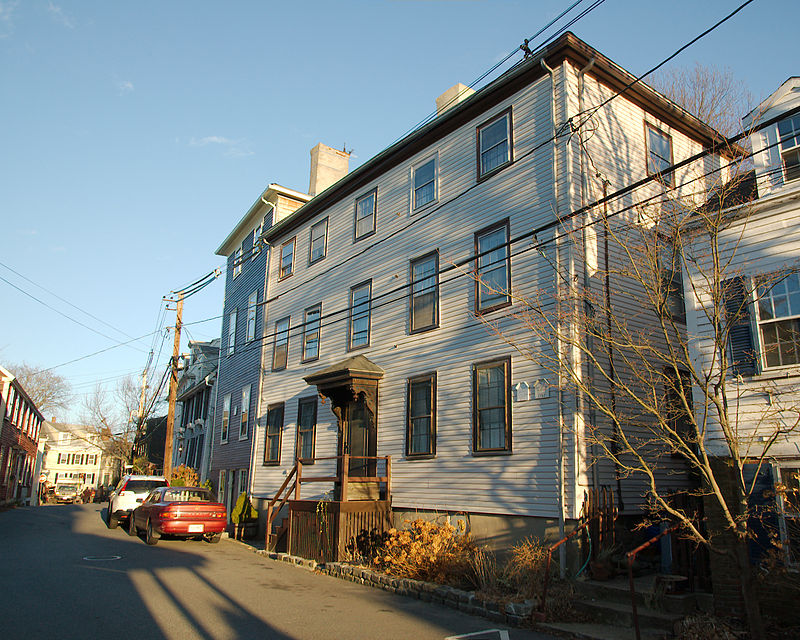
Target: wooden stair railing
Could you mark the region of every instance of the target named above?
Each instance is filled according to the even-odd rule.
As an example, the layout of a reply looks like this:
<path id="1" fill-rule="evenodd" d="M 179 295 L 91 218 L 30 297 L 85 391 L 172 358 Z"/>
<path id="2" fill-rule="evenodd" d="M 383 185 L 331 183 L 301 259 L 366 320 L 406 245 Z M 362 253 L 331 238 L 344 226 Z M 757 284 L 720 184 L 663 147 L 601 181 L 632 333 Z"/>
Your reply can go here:
<path id="1" fill-rule="evenodd" d="M 289 473 L 273 499 L 267 505 L 266 525 L 265 548 L 267 551 L 271 551 L 272 526 L 274 517 L 281 510 L 288 500 L 293 491 L 298 492 L 301 464 L 298 461 Z M 299 478 L 289 486 L 296 474 Z M 274 509 L 275 505 L 280 499 L 280 504 L 276 510 Z M 286 494 L 281 500 L 281 496 L 285 490 Z"/>

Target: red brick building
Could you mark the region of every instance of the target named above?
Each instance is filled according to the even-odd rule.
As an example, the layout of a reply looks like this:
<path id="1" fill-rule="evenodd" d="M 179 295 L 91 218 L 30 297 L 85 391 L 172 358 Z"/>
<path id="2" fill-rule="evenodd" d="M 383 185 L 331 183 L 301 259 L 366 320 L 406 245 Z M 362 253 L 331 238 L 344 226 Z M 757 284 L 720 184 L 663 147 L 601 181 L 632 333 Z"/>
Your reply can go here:
<path id="1" fill-rule="evenodd" d="M 18 501 L 27 502 L 35 495 L 38 485 L 36 465 L 39 433 L 44 417 L 13 374 L 0 365 L 0 505 L 11 503 Z"/>

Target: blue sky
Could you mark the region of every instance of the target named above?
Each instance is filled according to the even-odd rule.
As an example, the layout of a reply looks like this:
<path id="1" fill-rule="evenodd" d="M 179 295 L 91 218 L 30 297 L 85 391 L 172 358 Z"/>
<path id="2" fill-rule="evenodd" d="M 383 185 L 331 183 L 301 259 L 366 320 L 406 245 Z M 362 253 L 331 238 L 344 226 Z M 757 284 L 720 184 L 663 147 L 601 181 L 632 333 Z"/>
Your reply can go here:
<path id="1" fill-rule="evenodd" d="M 395 0 L 267 2 L 145 1 L 0 1 L 0 279 L 0 338 L 0 364 L 24 361 L 44 368 L 83 358 L 55 370 L 69 379 L 77 395 L 90 392 L 97 381 L 112 385 L 119 376 L 140 373 L 152 345 L 158 350 L 164 334 L 83 357 L 174 323 L 174 312 L 160 322 L 161 297 L 224 264 L 213 252 L 270 181 L 307 191 L 310 148 L 318 142 L 354 150 L 351 169 L 373 156 L 433 111 L 435 97 L 457 82 L 470 83 L 572 3 L 565 0 Z M 570 30 L 632 73 L 641 74 L 741 4 L 722 0 L 657 2 L 607 0 Z M 765 98 L 787 78 L 797 73 L 795 2 L 758 0 L 675 60 L 675 64 L 691 66 L 695 61 L 730 69 L 757 98 Z M 186 339 L 206 340 L 219 335 L 223 287 L 222 279 L 185 302 Z M 25 295 L 19 288 L 104 335 L 99 335 Z M 160 351 L 159 375 L 171 352 L 171 336 Z M 78 401 L 68 417 L 79 417 Z"/>

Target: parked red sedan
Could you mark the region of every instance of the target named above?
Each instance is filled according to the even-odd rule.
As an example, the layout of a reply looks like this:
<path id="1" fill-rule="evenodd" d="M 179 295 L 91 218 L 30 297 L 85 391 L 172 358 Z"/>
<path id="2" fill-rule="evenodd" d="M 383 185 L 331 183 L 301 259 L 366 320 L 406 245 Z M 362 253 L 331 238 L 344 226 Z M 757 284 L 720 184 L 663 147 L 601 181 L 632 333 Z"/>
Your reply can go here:
<path id="1" fill-rule="evenodd" d="M 152 491 L 141 504 L 133 511 L 129 520 L 128 534 L 133 536 L 145 531 L 145 543 L 155 546 L 162 535 L 185 537 L 203 537 L 207 542 L 218 543 L 227 523 L 226 506 L 216 501 L 211 491 L 202 487 L 160 487 Z"/>

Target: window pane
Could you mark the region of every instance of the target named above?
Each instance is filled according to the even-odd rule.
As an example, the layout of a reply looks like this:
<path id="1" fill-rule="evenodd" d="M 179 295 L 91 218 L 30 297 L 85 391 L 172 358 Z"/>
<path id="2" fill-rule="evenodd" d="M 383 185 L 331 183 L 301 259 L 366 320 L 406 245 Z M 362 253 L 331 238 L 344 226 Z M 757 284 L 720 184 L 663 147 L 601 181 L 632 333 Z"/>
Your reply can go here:
<path id="1" fill-rule="evenodd" d="M 507 238 L 507 229 L 502 227 L 478 237 L 477 245 L 478 253 L 478 311 L 502 303 L 507 302 L 509 298 L 506 292 L 508 288 L 508 250 L 505 245 Z"/>
<path id="2" fill-rule="evenodd" d="M 505 410 L 503 408 L 481 410 L 479 416 L 480 421 L 479 430 L 479 449 L 497 449 L 504 448 L 505 432 Z"/>
<path id="3" fill-rule="evenodd" d="M 438 257 L 434 255 L 412 263 L 412 298 L 411 305 L 412 309 L 411 326 L 412 331 L 417 329 L 435 326 L 436 322 L 438 293 L 437 288 L 437 277 Z"/>
<path id="4" fill-rule="evenodd" d="M 293 268 L 293 262 L 294 240 L 282 245 L 281 252 L 281 257 L 279 277 L 284 277 L 292 274 Z"/>
<path id="5" fill-rule="evenodd" d="M 409 455 L 433 453 L 432 436 L 433 408 L 433 377 L 409 381 L 408 392 L 409 390 L 408 404 L 409 418 L 408 451 Z"/>
<path id="6" fill-rule="evenodd" d="M 305 314 L 305 319 L 303 351 L 303 359 L 306 360 L 316 359 L 319 354 L 320 323 L 321 309 L 321 304 L 315 307 L 307 310 Z"/>
<path id="7" fill-rule="evenodd" d="M 316 418 L 316 399 L 299 400 L 298 409 L 298 441 L 297 454 L 300 459 L 311 460 L 314 456 L 313 446 L 314 442 L 314 433 Z"/>
<path id="8" fill-rule="evenodd" d="M 351 290 L 351 320 L 350 343 L 351 348 L 369 344 L 370 313 L 371 284 L 366 284 Z"/>
<path id="9" fill-rule="evenodd" d="M 435 159 L 432 159 L 414 170 L 414 209 L 435 200 L 435 167 L 436 169 Z"/>
<path id="10" fill-rule="evenodd" d="M 275 462 L 279 461 L 280 455 L 280 436 L 283 423 L 283 405 L 268 408 L 267 421 L 267 429 L 265 447 L 265 462 Z"/>
<path id="11" fill-rule="evenodd" d="M 475 438 L 477 450 L 505 449 L 510 447 L 506 441 L 507 419 L 507 394 L 506 363 L 500 363 L 493 365 L 480 366 L 476 369 L 477 397 L 474 401 L 476 405 L 476 415 L 477 421 Z"/>
<path id="12" fill-rule="evenodd" d="M 310 254 L 310 262 L 314 262 L 324 257 L 326 253 L 326 242 L 327 220 L 327 218 L 311 227 Z"/>
<path id="13" fill-rule="evenodd" d="M 481 175 L 489 172 L 508 161 L 509 157 L 508 150 L 508 116 L 503 116 L 496 121 L 484 127 L 480 131 L 480 171 Z"/>
<path id="14" fill-rule="evenodd" d="M 651 127 L 648 127 L 648 168 L 650 173 L 657 174 L 661 174 L 661 178 L 666 184 L 671 184 L 671 174 L 665 172 L 672 162 L 672 142 L 670 137 L 666 134 Z"/>
<path id="15" fill-rule="evenodd" d="M 285 368 L 287 364 L 288 354 L 289 326 L 289 317 L 276 322 L 275 327 L 275 341 L 273 359 L 273 369 L 281 369 Z"/>
<path id="16" fill-rule="evenodd" d="M 375 194 L 374 192 L 359 199 L 356 204 L 356 239 L 374 231 Z"/>

